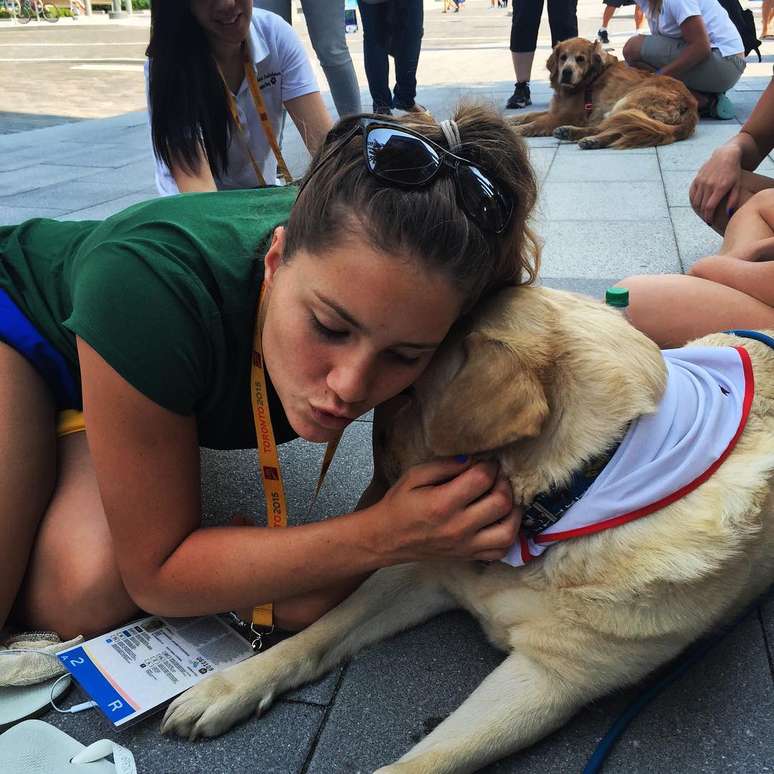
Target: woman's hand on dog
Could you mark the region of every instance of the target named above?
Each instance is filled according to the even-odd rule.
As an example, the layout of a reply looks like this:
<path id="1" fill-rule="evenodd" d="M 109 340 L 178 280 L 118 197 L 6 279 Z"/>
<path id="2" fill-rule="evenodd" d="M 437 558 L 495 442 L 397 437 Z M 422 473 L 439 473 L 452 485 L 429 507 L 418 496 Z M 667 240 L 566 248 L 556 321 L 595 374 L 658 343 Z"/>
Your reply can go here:
<path id="1" fill-rule="evenodd" d="M 700 169 L 690 186 L 689 195 L 692 207 L 706 223 L 712 224 L 715 216 L 715 210 L 727 194 L 726 209 L 729 218 L 739 203 L 742 176 L 741 155 L 738 148 L 734 146 L 720 146 Z"/>
<path id="2" fill-rule="evenodd" d="M 374 507 L 382 510 L 389 537 L 388 551 L 390 563 L 439 559 L 478 560 L 492 561 L 503 558 L 517 539 L 522 514 L 520 506 L 514 507 L 511 486 L 501 473 L 496 462 L 473 462 L 467 457 L 464 462 L 457 459 L 443 459 L 415 466 L 407 471 Z"/>

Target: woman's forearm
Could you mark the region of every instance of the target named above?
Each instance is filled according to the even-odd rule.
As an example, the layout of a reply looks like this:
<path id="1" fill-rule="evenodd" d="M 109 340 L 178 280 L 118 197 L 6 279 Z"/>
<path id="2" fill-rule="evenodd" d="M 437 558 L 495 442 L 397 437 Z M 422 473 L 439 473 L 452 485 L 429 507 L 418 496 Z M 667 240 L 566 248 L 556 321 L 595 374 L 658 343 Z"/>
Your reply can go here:
<path id="1" fill-rule="evenodd" d="M 697 44 L 685 46 L 679 55 L 671 62 L 657 71 L 662 75 L 666 75 L 674 77 L 689 70 L 706 59 L 711 53 L 711 49 L 707 46 L 697 43 Z"/>
<path id="2" fill-rule="evenodd" d="M 756 169 L 767 153 L 760 148 L 755 138 L 742 129 L 739 133 L 730 139 L 716 150 L 714 155 L 718 153 L 732 155 L 743 170 L 752 171 Z"/>
<path id="3" fill-rule="evenodd" d="M 257 604 L 292 597 L 355 579 L 392 562 L 385 545 L 382 523 L 376 510 L 369 509 L 318 523 L 288 528 L 238 527 L 200 528 L 190 534 L 166 560 L 152 578 L 148 578 L 133 595 L 135 602 L 150 613 L 173 616 L 204 615 L 228 610 L 249 608 Z"/>

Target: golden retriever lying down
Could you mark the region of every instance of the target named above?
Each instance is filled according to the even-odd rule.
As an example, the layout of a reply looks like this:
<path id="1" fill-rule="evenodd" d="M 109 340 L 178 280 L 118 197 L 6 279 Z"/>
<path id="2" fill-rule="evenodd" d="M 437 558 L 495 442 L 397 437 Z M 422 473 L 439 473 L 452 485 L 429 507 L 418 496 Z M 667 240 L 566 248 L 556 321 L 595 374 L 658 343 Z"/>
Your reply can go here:
<path id="1" fill-rule="evenodd" d="M 458 562 L 413 563 L 379 570 L 344 602 L 307 629 L 263 653 L 206 680 L 177 698 L 167 710 L 161 729 L 193 737 L 218 735 L 253 712 L 264 712 L 276 696 L 318 677 L 363 647 L 453 608 L 463 607 L 477 617 L 491 642 L 508 656 L 455 712 L 384 773 L 470 772 L 541 739 L 592 699 L 639 679 L 718 624 L 732 618 L 774 580 L 774 518 L 771 485 L 774 468 L 774 349 L 756 341 L 719 333 L 699 340 L 704 353 L 732 363 L 745 383 L 742 392 L 708 381 L 707 403 L 748 413 L 730 426 L 736 437 L 723 446 L 725 457 L 712 476 L 675 501 L 621 525 L 560 541 L 523 566 Z M 660 350 L 613 309 L 583 297 L 542 287 L 504 290 L 479 312 L 470 329 L 449 339 L 415 387 L 410 401 L 387 423 L 378 411 L 374 427 L 376 475 L 393 482 L 407 466 L 442 455 L 469 453 L 478 458 L 496 458 L 511 483 L 516 501 L 529 505 L 537 495 L 565 485 L 575 472 L 662 412 L 675 378 Z M 704 450 L 676 447 L 680 457 Z M 685 422 L 679 411 L 665 429 Z"/>
<path id="2" fill-rule="evenodd" d="M 604 51 L 599 42 L 594 43 L 582 38 L 574 38 L 556 44 L 546 64 L 554 94 L 548 111 L 531 113 L 506 119 L 520 135 L 527 136 L 554 136 L 558 139 L 576 141 L 582 149 L 610 147 L 624 149 L 668 144 L 690 137 L 698 121 L 697 101 L 681 81 L 630 67 Z"/>

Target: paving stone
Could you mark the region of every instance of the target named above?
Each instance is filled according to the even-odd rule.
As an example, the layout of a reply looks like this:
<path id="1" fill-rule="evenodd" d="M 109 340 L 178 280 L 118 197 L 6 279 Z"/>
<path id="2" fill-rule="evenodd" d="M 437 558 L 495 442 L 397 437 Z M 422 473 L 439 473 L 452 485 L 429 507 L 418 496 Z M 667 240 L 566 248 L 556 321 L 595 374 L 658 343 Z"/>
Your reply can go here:
<path id="1" fill-rule="evenodd" d="M 530 146 L 529 151 L 529 158 L 537 177 L 538 181 L 544 181 L 548 173 L 554 159 L 556 152 L 555 147 L 544 147 Z"/>
<path id="2" fill-rule="evenodd" d="M 629 149 L 624 150 L 609 148 L 583 150 L 577 143 L 571 142 L 563 141 L 559 143 L 559 152 L 562 157 L 567 156 L 579 155 L 583 157 L 603 159 L 607 156 L 620 156 L 621 154 L 632 155 L 656 156 L 656 148 L 652 147 Z"/>
<path id="3" fill-rule="evenodd" d="M 622 277 L 633 274 L 673 272 L 681 271 L 673 228 L 669 220 L 657 221 L 642 225 L 636 222 L 598 221 L 583 222 L 555 220 L 546 220 L 540 232 L 544 242 L 541 264 L 542 277 Z"/>
<path id="4" fill-rule="evenodd" d="M 284 477 L 290 524 L 301 524 L 351 512 L 371 479 L 372 473 L 371 450 L 371 424 L 367 422 L 355 422 L 345 432 L 313 509 L 309 512 L 325 448 L 325 444 L 315 444 L 299 439 L 280 446 L 280 462 Z M 237 513 L 250 517 L 260 524 L 265 524 L 265 504 L 254 450 L 222 451 L 202 450 L 202 507 L 210 523 L 221 523 Z"/>
<path id="5" fill-rule="evenodd" d="M 66 220 L 101 220 L 125 209 L 134 204 L 154 198 L 155 192 L 144 191 L 125 195 L 94 206 L 68 212 L 62 218 Z"/>
<path id="6" fill-rule="evenodd" d="M 665 195 L 660 182 L 548 182 L 542 186 L 541 198 L 546 221 L 565 220 L 588 221 L 635 221 L 639 222 L 666 219 L 668 215 Z M 623 202 L 631 202 L 630 206 L 626 207 Z"/>
<path id="7" fill-rule="evenodd" d="M 690 207 L 670 207 L 670 215 L 674 228 L 680 261 L 684 271 L 688 270 L 698 259 L 708 255 L 716 254 L 722 243 L 722 238 L 701 220 Z"/>
<path id="8" fill-rule="evenodd" d="M 701 122 L 697 128 L 696 132 L 690 139 L 657 148 L 657 153 L 662 170 L 698 170 L 714 149 L 738 133 L 740 127 L 737 122 L 715 122 L 711 124 Z"/>
<path id="9" fill-rule="evenodd" d="M 122 192 L 114 183 L 109 181 L 109 174 L 96 179 L 92 177 L 62 182 L 40 188 L 20 194 L 0 197 L 0 206 L 13 206 L 15 202 L 23 202 L 25 207 L 33 209 L 37 208 L 55 210 L 59 214 L 81 210 L 110 202 L 112 200 L 123 199 Z"/>
<path id="10" fill-rule="evenodd" d="M 53 208 L 23 207 L 0 205 L 0 226 L 7 225 L 15 225 L 31 218 L 42 217 L 46 217 L 57 218 L 62 216 L 65 211 L 60 209 Z"/>
<path id="11" fill-rule="evenodd" d="M 41 162 L 53 162 L 63 155 L 79 150 L 82 146 L 78 143 L 72 142 L 58 142 L 41 146 L 37 143 L 29 144 L 24 143 L 0 149 L 0 172 L 22 169 Z M 23 138 L 26 133 L 17 137 Z"/>
<path id="12" fill-rule="evenodd" d="M 0 198 L 21 193 L 54 184 L 73 180 L 84 176 L 83 168 L 53 164 L 40 163 L 27 166 L 22 170 L 18 169 L 0 172 Z M 19 204 L 24 207 L 24 203 L 20 198 Z"/>
<path id="13" fill-rule="evenodd" d="M 192 743 L 180 738 L 163 736 L 158 732 L 162 714 L 157 714 L 126 730 L 115 732 L 96 710 L 73 715 L 60 715 L 52 710 L 41 718 L 61 729 L 83 744 L 88 745 L 101 738 L 109 738 L 130 749 L 134 755 L 138 772 L 191 772 L 258 771 L 268 774 L 285 774 L 301 770 L 324 715 L 324 708 L 310 704 L 280 701 L 261 719 L 252 717 L 223 736 Z"/>
<path id="14" fill-rule="evenodd" d="M 140 149 L 127 147 L 126 145 L 102 144 L 96 144 L 90 147 L 82 147 L 76 151 L 59 155 L 55 157 L 58 164 L 88 167 L 95 167 L 118 168 L 133 162 L 139 162 L 148 158 L 150 151 L 149 141 L 145 138 L 144 147 Z"/>
<path id="15" fill-rule="evenodd" d="M 546 182 L 550 183 L 584 181 L 589 182 L 606 181 L 627 181 L 631 182 L 650 181 L 661 181 L 661 175 L 656 154 L 634 154 L 623 151 L 608 152 L 604 157 L 600 157 L 593 151 L 580 151 L 576 153 L 562 153 L 557 155 Z"/>

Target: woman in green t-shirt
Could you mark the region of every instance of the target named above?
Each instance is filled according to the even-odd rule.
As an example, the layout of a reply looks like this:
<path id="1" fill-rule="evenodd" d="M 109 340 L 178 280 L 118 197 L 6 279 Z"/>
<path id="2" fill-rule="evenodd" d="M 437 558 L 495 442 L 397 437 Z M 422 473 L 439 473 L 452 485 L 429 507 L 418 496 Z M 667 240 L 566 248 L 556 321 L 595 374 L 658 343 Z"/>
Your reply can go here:
<path id="1" fill-rule="evenodd" d="M 270 412 L 278 443 L 296 435 L 315 442 L 332 441 L 354 418 L 396 396 L 418 377 L 455 320 L 483 296 L 500 287 L 534 280 L 538 252 L 527 223 L 537 194 L 525 146 L 493 111 L 467 105 L 439 125 L 425 115 L 398 122 L 352 117 L 334 127 L 313 161 L 293 204 L 293 189 L 190 194 L 137 205 L 103 222 L 73 223 L 38 220 L 0 230 L 0 618 L 20 627 L 54 630 L 64 637 L 106 631 L 141 610 L 183 617 L 243 608 L 274 599 L 276 624 L 288 628 L 304 627 L 348 594 L 367 574 L 381 567 L 424 558 L 499 559 L 514 542 L 521 517 L 495 464 L 445 459 L 414 467 L 389 490 L 376 475 L 355 513 L 289 529 L 201 528 L 199 447 L 242 448 L 256 444 L 251 399 L 252 340 L 261 282 L 266 290 L 260 313 Z M 82 408 L 88 430 L 56 438 L 56 411 Z M 34 335 L 42 341 L 25 350 Z"/>

